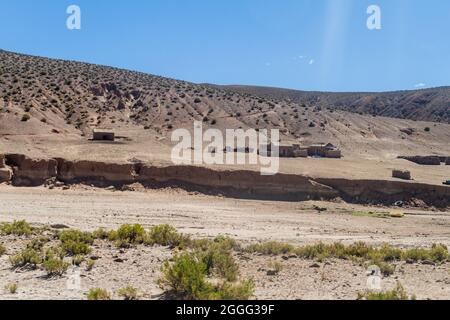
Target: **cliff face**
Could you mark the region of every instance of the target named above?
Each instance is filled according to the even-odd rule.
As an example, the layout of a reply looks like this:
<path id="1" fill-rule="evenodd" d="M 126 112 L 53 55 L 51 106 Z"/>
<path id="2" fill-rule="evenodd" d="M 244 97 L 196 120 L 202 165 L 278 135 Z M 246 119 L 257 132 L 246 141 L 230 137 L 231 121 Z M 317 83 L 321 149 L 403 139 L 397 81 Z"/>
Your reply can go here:
<path id="1" fill-rule="evenodd" d="M 12 178 L 12 173 L 10 169 L 9 168 L 5 168 L 5 159 L 4 155 L 0 154 L 0 183 L 6 182 L 11 180 Z"/>
<path id="2" fill-rule="evenodd" d="M 430 185 L 410 182 L 375 180 L 318 179 L 312 179 L 306 176 L 283 174 L 278 174 L 274 176 L 261 176 L 257 171 L 218 171 L 206 168 L 187 166 L 177 166 L 161 167 L 147 166 L 139 163 L 131 164 L 116 164 L 87 161 L 68 161 L 64 159 L 31 159 L 23 155 L 15 154 L 0 156 L 0 182 L 10 182 L 15 186 L 40 186 L 50 179 L 56 179 L 67 184 L 80 183 L 92 184 L 101 187 L 114 186 L 119 187 L 137 182 L 147 187 L 156 188 L 167 186 L 174 186 L 206 193 L 225 195 L 238 198 L 299 201 L 316 199 L 331 200 L 339 197 L 349 202 L 391 205 L 397 201 L 403 201 L 408 202 L 417 199 L 430 206 L 445 208 L 450 206 L 450 187 L 444 186 Z"/>

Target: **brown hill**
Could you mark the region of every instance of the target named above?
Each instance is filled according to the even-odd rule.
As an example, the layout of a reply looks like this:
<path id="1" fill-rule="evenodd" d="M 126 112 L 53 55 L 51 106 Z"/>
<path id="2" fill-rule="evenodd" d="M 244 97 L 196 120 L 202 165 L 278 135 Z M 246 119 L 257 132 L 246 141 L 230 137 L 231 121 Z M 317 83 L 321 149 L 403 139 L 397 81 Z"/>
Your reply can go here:
<path id="1" fill-rule="evenodd" d="M 241 93 L 246 93 L 276 99 L 286 99 L 298 103 L 309 105 L 316 105 L 321 107 L 348 111 L 357 113 L 406 119 L 450 123 L 450 87 L 443 87 L 419 90 L 378 93 L 341 93 L 311 92 L 277 88 L 250 86 L 243 86 L 236 85 L 221 87 Z"/>
<path id="2" fill-rule="evenodd" d="M 240 92 L 226 88 L 195 84 L 131 71 L 85 63 L 50 59 L 0 51 L 0 151 L 29 154 L 39 156 L 60 154 L 69 158 L 88 158 L 125 159 L 138 155 L 152 160 L 167 159 L 170 154 L 170 134 L 175 127 L 193 128 L 193 120 L 203 121 L 205 127 L 213 127 L 223 130 L 229 128 L 279 128 L 282 133 L 282 140 L 297 141 L 303 144 L 318 142 L 331 142 L 340 146 L 346 155 L 355 154 L 368 158 L 394 158 L 400 155 L 450 155 L 450 126 L 444 123 L 423 122 L 365 115 L 324 107 L 322 103 L 298 102 L 293 99 L 267 95 L 263 92 L 249 93 L 241 87 Z M 127 137 L 122 145 L 91 145 L 87 140 L 94 128 L 113 128 L 117 135 Z M 281 89 L 273 92 L 290 92 Z"/>

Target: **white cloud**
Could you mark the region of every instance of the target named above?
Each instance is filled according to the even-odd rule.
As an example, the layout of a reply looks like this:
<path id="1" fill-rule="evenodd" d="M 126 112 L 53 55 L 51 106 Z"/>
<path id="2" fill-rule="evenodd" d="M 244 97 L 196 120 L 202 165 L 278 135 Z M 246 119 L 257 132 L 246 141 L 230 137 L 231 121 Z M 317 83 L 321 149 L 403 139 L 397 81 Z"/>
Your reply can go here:
<path id="1" fill-rule="evenodd" d="M 417 88 L 422 88 L 426 86 L 426 84 L 424 83 L 417 83 L 419 84 L 415 84 L 414 87 Z"/>
<path id="2" fill-rule="evenodd" d="M 313 60 L 312 58 L 309 62 L 309 65 L 313 65 L 315 62 L 314 58 Z"/>
<path id="3" fill-rule="evenodd" d="M 266 62 L 265 65 L 266 67 L 270 67 L 271 65 L 271 63 L 270 62 Z"/>

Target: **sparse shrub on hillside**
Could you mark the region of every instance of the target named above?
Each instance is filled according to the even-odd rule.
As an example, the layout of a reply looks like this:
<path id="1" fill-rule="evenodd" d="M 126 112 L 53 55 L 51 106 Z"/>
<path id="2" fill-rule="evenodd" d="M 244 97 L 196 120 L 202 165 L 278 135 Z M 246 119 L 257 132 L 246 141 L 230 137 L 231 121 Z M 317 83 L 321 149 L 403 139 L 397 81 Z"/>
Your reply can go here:
<path id="1" fill-rule="evenodd" d="M 174 247 L 179 246 L 184 242 L 187 241 L 187 237 L 185 237 L 179 233 L 175 228 L 169 225 L 158 225 L 151 228 L 147 236 L 146 240 L 146 244 L 153 245 L 157 245 Z"/>
<path id="2" fill-rule="evenodd" d="M 181 299 L 192 300 L 248 300 L 253 294 L 253 283 L 250 281 L 245 281 L 241 283 L 232 283 L 227 281 L 214 285 L 206 280 L 206 276 L 209 269 L 198 255 L 194 253 L 184 253 L 174 257 L 172 262 L 167 261 L 162 268 L 163 276 L 159 281 L 159 285 L 164 289 L 168 289 L 170 293 Z"/>
<path id="3" fill-rule="evenodd" d="M 145 230 L 141 225 L 137 224 L 132 225 L 128 224 L 124 224 L 116 231 L 112 231 L 109 236 L 109 240 L 116 241 L 117 246 L 125 248 L 138 244 L 143 243 L 145 239 Z"/>
<path id="4" fill-rule="evenodd" d="M 26 122 L 30 120 L 31 118 L 32 117 L 28 114 L 24 114 L 21 119 L 22 122 Z"/>
<path id="5" fill-rule="evenodd" d="M 94 268 L 95 264 L 95 260 L 89 259 L 86 263 L 86 271 L 90 271 Z"/>
<path id="6" fill-rule="evenodd" d="M 17 283 L 10 283 L 5 286 L 5 290 L 11 294 L 15 294 L 17 293 L 18 285 Z"/>
<path id="7" fill-rule="evenodd" d="M 117 294 L 125 300 L 138 300 L 138 294 L 137 289 L 131 286 L 127 286 L 127 287 L 122 288 L 117 291 Z"/>
<path id="8" fill-rule="evenodd" d="M 212 276 L 216 275 L 229 281 L 236 281 L 239 273 L 239 268 L 234 259 L 231 252 L 232 247 L 228 246 L 225 242 L 211 242 L 206 250 L 198 250 L 197 254 L 206 266 L 206 271 L 208 275 Z"/>
<path id="9" fill-rule="evenodd" d="M 33 249 L 31 249 L 27 248 L 15 255 L 9 257 L 9 260 L 13 268 L 24 268 L 35 269 L 38 265 L 42 263 L 42 258 L 41 253 Z"/>
<path id="10" fill-rule="evenodd" d="M 94 243 L 94 239 L 91 233 L 86 232 L 82 232 L 78 230 L 66 230 L 59 232 L 58 237 L 61 242 L 62 249 L 63 249 L 66 255 L 74 256 L 77 255 L 83 255 L 87 254 L 91 252 L 91 248 L 90 246 Z"/>
<path id="11" fill-rule="evenodd" d="M 26 235 L 26 236 L 30 235 L 33 231 L 33 229 L 26 221 L 22 220 L 20 221 L 15 221 L 12 223 L 4 223 L 0 225 L 0 233 L 7 235 L 14 235 L 21 236 Z"/>
<path id="12" fill-rule="evenodd" d="M 283 266 L 280 262 L 276 261 L 273 261 L 269 263 L 270 273 L 274 274 L 272 275 L 277 275 L 283 270 Z M 268 272 L 269 274 L 269 271 Z"/>
<path id="13" fill-rule="evenodd" d="M 90 289 L 87 295 L 87 299 L 90 300 L 111 300 L 111 297 L 109 293 L 104 289 L 98 288 L 93 288 L 95 289 Z"/>
<path id="14" fill-rule="evenodd" d="M 429 127 L 425 127 L 424 131 L 426 132 L 430 132 L 431 130 L 431 128 Z"/>
<path id="15" fill-rule="evenodd" d="M 294 247 L 291 245 L 282 243 L 274 242 L 269 242 L 265 243 L 259 244 L 254 244 L 247 247 L 245 251 L 252 253 L 256 253 L 255 252 L 267 255 L 277 255 L 290 253 L 294 251 Z"/>
<path id="16" fill-rule="evenodd" d="M 252 280 L 246 280 L 239 283 L 224 282 L 215 287 L 215 289 L 206 297 L 210 300 L 235 300 L 242 301 L 249 300 L 254 294 L 254 284 Z"/>
<path id="17" fill-rule="evenodd" d="M 416 300 L 416 296 L 409 296 L 403 287 L 400 283 L 398 283 L 396 288 L 390 291 L 382 292 L 372 292 L 358 293 L 358 300 L 388 300 L 392 301 L 407 300 Z"/>
<path id="18" fill-rule="evenodd" d="M 6 249 L 1 243 L 0 246 L 0 257 L 6 253 Z"/>
<path id="19" fill-rule="evenodd" d="M 92 232 L 92 235 L 94 239 L 107 240 L 110 236 L 110 232 L 104 229 L 103 227 Z"/>
<path id="20" fill-rule="evenodd" d="M 51 277 L 56 276 L 62 276 L 67 270 L 69 266 L 69 263 L 65 262 L 57 252 L 50 251 L 48 252 L 47 252 L 43 262 L 42 265 L 44 269 L 47 273 L 47 276 Z"/>
<path id="21" fill-rule="evenodd" d="M 443 245 L 435 245 L 430 249 L 420 248 L 416 248 L 404 250 L 387 245 L 377 248 L 369 245 L 363 242 L 359 242 L 346 246 L 340 243 L 330 244 L 325 244 L 321 243 L 314 245 L 310 245 L 299 247 L 295 247 L 288 244 L 273 242 L 251 245 L 243 250 L 252 253 L 260 253 L 266 255 L 295 254 L 300 258 L 321 260 L 329 258 L 335 258 L 349 260 L 365 261 L 379 266 L 385 276 L 393 273 L 396 269 L 388 263 L 399 261 L 406 261 L 417 262 L 426 260 L 437 263 L 448 261 L 450 257 L 447 247 Z"/>
<path id="22" fill-rule="evenodd" d="M 80 266 L 85 260 L 85 257 L 81 255 L 77 255 L 72 258 L 72 264 L 76 266 Z"/>

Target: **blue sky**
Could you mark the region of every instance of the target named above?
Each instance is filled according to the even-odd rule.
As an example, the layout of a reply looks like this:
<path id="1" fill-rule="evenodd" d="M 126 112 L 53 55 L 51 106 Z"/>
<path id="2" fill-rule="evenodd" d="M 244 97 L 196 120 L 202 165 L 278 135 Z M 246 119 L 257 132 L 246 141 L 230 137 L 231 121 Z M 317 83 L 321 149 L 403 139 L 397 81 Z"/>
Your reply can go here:
<path id="1" fill-rule="evenodd" d="M 384 91 L 450 85 L 450 1 L 446 0 L 185 0 L 39 0 L 2 0 L 0 8 L 0 48 L 23 53 L 109 65 L 200 83 L 205 82 L 223 84 L 248 84 L 283 87 L 305 90 L 340 91 Z M 66 27 L 66 8 L 72 4 L 79 5 L 82 13 L 82 29 L 69 31 Z M 382 29 L 369 31 L 366 25 L 366 8 L 372 4 L 379 5 L 382 11 Z"/>

